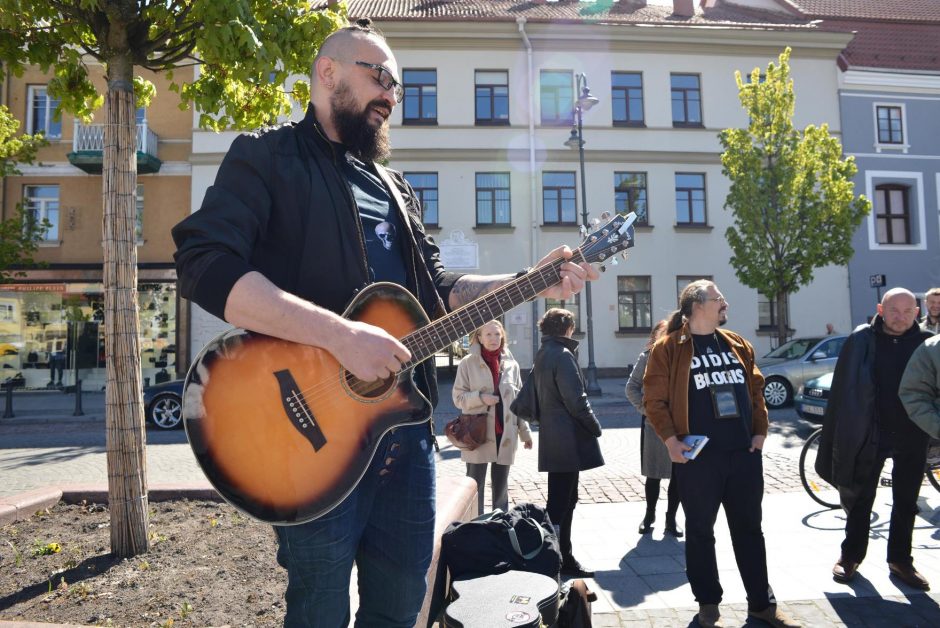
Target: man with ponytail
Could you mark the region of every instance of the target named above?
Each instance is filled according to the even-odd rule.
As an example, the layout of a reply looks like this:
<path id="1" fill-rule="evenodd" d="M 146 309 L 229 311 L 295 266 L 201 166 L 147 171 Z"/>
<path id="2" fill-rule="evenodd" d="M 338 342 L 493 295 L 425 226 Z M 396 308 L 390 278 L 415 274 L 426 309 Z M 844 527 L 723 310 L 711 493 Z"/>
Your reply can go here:
<path id="1" fill-rule="evenodd" d="M 686 573 L 699 606 L 698 621 L 702 627 L 722 626 L 719 608 L 723 592 L 719 580 L 715 549 L 714 526 L 719 508 L 724 506 L 736 559 L 747 594 L 748 615 L 778 627 L 799 626 L 778 608 L 768 580 L 765 542 L 761 527 L 763 486 L 762 449 L 768 430 L 767 411 L 762 394 L 763 378 L 755 363 L 753 346 L 737 334 L 719 328 L 726 323 L 729 304 L 713 282 L 700 279 L 688 285 L 680 295 L 679 308 L 670 317 L 666 334 L 651 348 L 643 382 L 645 415 L 669 451 L 686 521 Z M 691 449 L 682 440 L 690 434 L 707 436 L 709 441 L 693 461 L 683 455 Z"/>

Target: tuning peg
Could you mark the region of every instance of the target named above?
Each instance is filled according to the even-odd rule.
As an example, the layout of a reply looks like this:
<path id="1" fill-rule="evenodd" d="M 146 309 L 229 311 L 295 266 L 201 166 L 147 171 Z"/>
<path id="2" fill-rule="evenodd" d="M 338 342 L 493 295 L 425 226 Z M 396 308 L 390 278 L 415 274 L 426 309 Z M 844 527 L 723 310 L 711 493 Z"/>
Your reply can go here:
<path id="1" fill-rule="evenodd" d="M 588 231 L 587 227 L 584 225 L 580 225 L 579 228 L 579 232 L 581 237 L 585 237 L 587 235 Z"/>
<path id="2" fill-rule="evenodd" d="M 612 214 L 608 211 L 604 211 L 600 216 L 601 221 L 606 221 L 610 219 L 611 215 Z"/>
<path id="3" fill-rule="evenodd" d="M 606 272 L 607 269 L 606 266 L 603 265 L 599 267 L 600 272 Z"/>
<path id="4" fill-rule="evenodd" d="M 621 258 L 626 261 L 628 258 L 628 253 L 624 251 L 620 253 Z"/>
<path id="5" fill-rule="evenodd" d="M 590 220 L 590 224 L 592 228 L 597 229 L 600 225 L 600 220 L 596 218 Z"/>
<path id="6" fill-rule="evenodd" d="M 617 266 L 619 263 L 616 257 L 612 257 L 611 260 L 611 264 L 615 266 Z"/>

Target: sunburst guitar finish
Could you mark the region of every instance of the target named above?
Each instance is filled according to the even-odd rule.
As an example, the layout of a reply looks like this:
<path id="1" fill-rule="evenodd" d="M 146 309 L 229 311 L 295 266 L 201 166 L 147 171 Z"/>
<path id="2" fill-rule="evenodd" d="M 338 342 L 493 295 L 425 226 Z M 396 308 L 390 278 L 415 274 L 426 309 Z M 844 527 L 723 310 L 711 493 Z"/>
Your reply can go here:
<path id="1" fill-rule="evenodd" d="M 386 283 L 371 284 L 356 296 L 343 316 L 382 328 L 405 344 L 412 356 L 396 375 L 386 380 L 366 383 L 350 375 L 328 351 L 238 329 L 231 330 L 214 339 L 196 358 L 187 375 L 183 393 L 183 418 L 189 442 L 204 473 L 225 500 L 250 516 L 274 524 L 298 524 L 320 517 L 338 505 L 355 487 L 367 469 L 383 435 L 395 427 L 428 421 L 432 409 L 429 402 L 414 386 L 413 368 L 482 324 L 495 319 L 559 282 L 563 260 L 555 259 L 431 323 L 415 298 L 402 287 Z M 634 214 L 618 215 L 584 240 L 571 259 L 580 262 L 605 262 L 634 245 Z"/>

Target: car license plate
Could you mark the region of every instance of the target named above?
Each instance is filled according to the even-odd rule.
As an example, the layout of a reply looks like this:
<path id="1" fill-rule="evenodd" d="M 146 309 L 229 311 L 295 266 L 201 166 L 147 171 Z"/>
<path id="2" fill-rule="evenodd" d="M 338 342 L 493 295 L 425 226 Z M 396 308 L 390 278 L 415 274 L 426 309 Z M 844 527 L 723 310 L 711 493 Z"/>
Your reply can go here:
<path id="1" fill-rule="evenodd" d="M 809 414 L 823 416 L 826 409 L 818 406 L 810 405 L 803 404 L 801 409 L 804 413 Z"/>

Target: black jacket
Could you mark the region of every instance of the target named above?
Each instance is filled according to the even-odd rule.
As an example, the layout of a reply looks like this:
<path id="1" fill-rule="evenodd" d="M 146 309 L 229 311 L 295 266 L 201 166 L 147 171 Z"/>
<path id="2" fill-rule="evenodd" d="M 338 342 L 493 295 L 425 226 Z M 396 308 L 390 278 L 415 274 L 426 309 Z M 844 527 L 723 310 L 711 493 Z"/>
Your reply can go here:
<path id="1" fill-rule="evenodd" d="M 194 301 L 216 317 L 224 318 L 225 303 L 233 286 L 247 272 L 258 271 L 279 288 L 340 314 L 355 294 L 369 283 L 365 241 L 351 188 L 342 173 L 338 160 L 343 158 L 319 128 L 311 104 L 303 120 L 237 137 L 221 164 L 214 184 L 208 189 L 200 209 L 175 226 L 172 233 L 177 247 L 175 257 L 181 295 Z M 444 312 L 450 289 L 459 275 L 444 272 L 437 247 L 422 227 L 419 203 L 412 189 L 400 174 L 377 166 L 380 175 L 388 174 L 387 183 L 394 185 L 404 204 L 394 202 L 411 243 L 405 250 L 410 289 L 433 320 Z M 436 403 L 436 388 L 431 360 L 416 374 L 419 384 Z"/>
<path id="2" fill-rule="evenodd" d="M 586 470 L 602 466 L 604 462 L 598 441 L 601 434 L 601 427 L 594 414 L 587 397 L 576 355 L 578 342 L 567 337 L 545 336 L 534 362 L 535 381 L 539 407 L 539 438 L 538 469 L 543 472 L 570 472 Z"/>
<path id="3" fill-rule="evenodd" d="M 815 464 L 816 472 L 833 485 L 841 488 L 857 490 L 870 474 L 878 456 L 878 426 L 876 408 L 877 391 L 875 369 L 877 335 L 884 334 L 882 316 L 876 316 L 871 324 L 860 326 L 847 338 L 837 361 L 823 423 L 823 431 Z M 911 345 L 911 351 L 932 334 L 923 331 L 916 323 L 899 338 Z"/>

